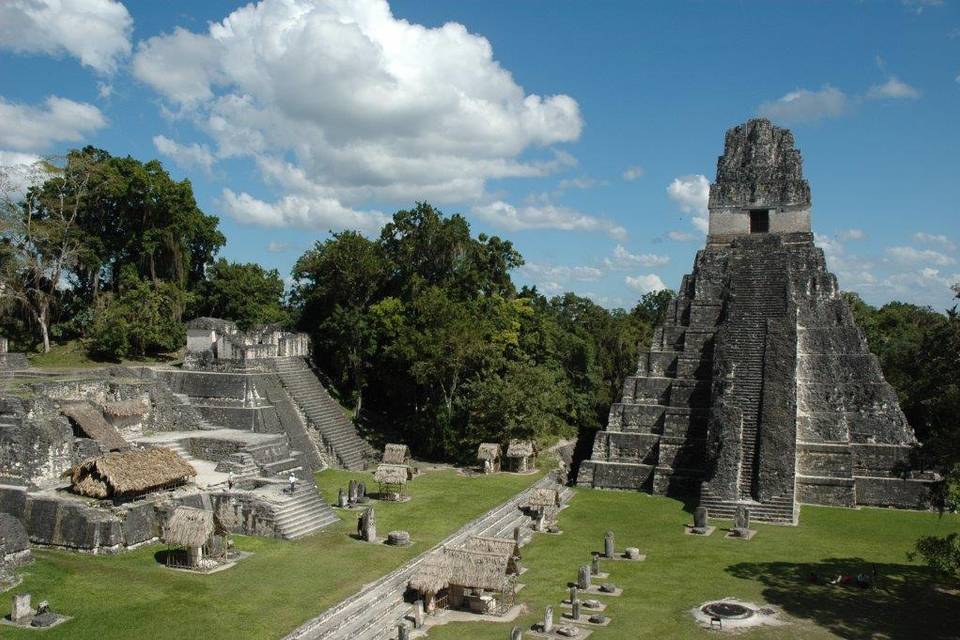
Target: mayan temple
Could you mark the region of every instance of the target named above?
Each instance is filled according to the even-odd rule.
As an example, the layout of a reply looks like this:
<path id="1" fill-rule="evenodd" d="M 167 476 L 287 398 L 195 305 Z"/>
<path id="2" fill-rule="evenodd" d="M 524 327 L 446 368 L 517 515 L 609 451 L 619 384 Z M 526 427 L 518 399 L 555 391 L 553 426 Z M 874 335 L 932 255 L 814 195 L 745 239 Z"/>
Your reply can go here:
<path id="1" fill-rule="evenodd" d="M 816 247 L 811 229 L 811 192 L 792 133 L 759 118 L 728 130 L 709 198 L 709 231 L 705 247 L 697 253 L 692 274 L 684 277 L 663 325 L 656 330 L 650 350 L 640 355 L 637 373 L 626 380 L 621 401 L 611 407 L 607 428 L 596 435 L 591 458 L 581 464 L 578 484 L 602 488 L 640 489 L 659 494 L 696 494 L 713 516 L 730 517 L 738 505 L 748 505 L 754 520 L 796 524 L 799 504 L 921 506 L 926 492 L 922 474 L 910 474 L 907 464 L 915 436 L 840 293 L 836 277 L 827 270 L 822 250 Z"/>

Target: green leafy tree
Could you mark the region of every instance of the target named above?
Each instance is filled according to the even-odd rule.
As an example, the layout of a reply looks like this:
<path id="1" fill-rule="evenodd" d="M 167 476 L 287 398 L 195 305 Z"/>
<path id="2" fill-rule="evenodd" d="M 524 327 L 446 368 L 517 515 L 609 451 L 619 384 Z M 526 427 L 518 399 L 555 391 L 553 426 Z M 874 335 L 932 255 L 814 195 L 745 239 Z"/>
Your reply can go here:
<path id="1" fill-rule="evenodd" d="M 960 579 L 960 534 L 953 533 L 943 537 L 927 536 L 921 538 L 916 542 L 914 550 L 908 554 L 909 559 L 914 560 L 919 559 L 937 572 L 955 581 Z"/>
<path id="2" fill-rule="evenodd" d="M 176 284 L 168 282 L 156 282 L 140 279 L 134 269 L 126 269 L 121 279 L 120 290 L 116 293 L 107 293 L 101 296 L 90 333 L 89 348 L 93 354 L 114 360 L 173 352 L 185 343 L 185 326 L 178 320 L 179 314 L 177 310 L 183 307 L 185 294 Z"/>
<path id="3" fill-rule="evenodd" d="M 210 316 L 234 320 L 243 331 L 254 325 L 271 323 L 286 324 L 289 320 L 289 315 L 283 306 L 284 284 L 277 269 L 267 270 L 255 263 L 237 263 L 221 258 L 208 268 L 205 279 L 198 284 L 194 303 L 191 307 L 191 317 Z"/>

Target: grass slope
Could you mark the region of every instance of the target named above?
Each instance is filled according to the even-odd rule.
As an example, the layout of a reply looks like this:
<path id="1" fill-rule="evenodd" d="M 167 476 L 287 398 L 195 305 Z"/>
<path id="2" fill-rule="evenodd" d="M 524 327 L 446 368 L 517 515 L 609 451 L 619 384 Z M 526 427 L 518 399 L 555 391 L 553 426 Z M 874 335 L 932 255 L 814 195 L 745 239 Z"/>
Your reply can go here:
<path id="1" fill-rule="evenodd" d="M 237 536 L 236 547 L 256 554 L 227 571 L 202 577 L 169 570 L 156 563 L 153 555 L 166 547 L 155 545 L 116 556 L 93 556 L 53 550 L 36 550 L 37 561 L 25 569 L 26 579 L 11 593 L 31 592 L 35 600 L 48 600 L 56 611 L 75 617 L 68 624 L 43 632 L 44 639 L 99 640 L 142 638 L 152 640 L 200 638 L 209 639 L 276 639 L 357 590 L 361 585 L 376 579 L 432 546 L 470 520 L 501 503 L 535 481 L 539 476 L 500 475 L 465 478 L 449 470 L 426 473 L 408 485 L 413 499 L 406 503 L 376 503 L 378 530 L 408 529 L 415 544 L 403 549 L 359 543 L 347 537 L 357 527 L 354 513 L 343 514 L 343 522 L 327 531 L 295 542 Z M 352 477 L 364 481 L 375 491 L 371 475 L 327 470 L 317 475 L 326 500 L 333 503 L 339 486 L 345 486 Z M 35 638 L 37 633 L 0 627 L 0 638 Z"/>
<path id="2" fill-rule="evenodd" d="M 649 555 L 643 563 L 602 562 L 601 570 L 612 572 L 609 580 L 626 590 L 620 598 L 605 598 L 612 624 L 590 636 L 599 640 L 711 637 L 694 624 L 688 610 L 710 599 L 732 597 L 780 606 L 796 620 L 792 625 L 753 630 L 736 637 L 748 639 L 842 638 L 941 639 L 960 637 L 954 616 L 960 605 L 960 596 L 938 590 L 928 570 L 907 562 L 906 553 L 920 535 L 944 535 L 960 528 L 957 516 L 875 509 L 853 510 L 803 506 L 800 527 L 756 526 L 760 533 L 750 542 L 724 539 L 722 526 L 707 539 L 683 535 L 682 526 L 693 519 L 678 501 L 643 494 L 579 490 L 570 507 L 560 515 L 563 536 L 541 536 L 524 549 L 524 564 L 531 568 L 520 580 L 527 585 L 520 595 L 532 610 L 521 622 L 525 629 L 541 616 L 546 605 L 554 604 L 556 621 L 568 582 L 575 581 L 578 566 L 589 562 L 591 551 L 601 549 L 603 533 L 610 528 L 616 533 L 617 549 L 636 545 Z M 502 640 L 509 635 L 510 624 L 460 624 L 431 628 L 431 640 Z M 812 571 L 829 576 L 869 571 L 875 563 L 882 578 L 879 589 L 809 585 L 805 577 Z"/>

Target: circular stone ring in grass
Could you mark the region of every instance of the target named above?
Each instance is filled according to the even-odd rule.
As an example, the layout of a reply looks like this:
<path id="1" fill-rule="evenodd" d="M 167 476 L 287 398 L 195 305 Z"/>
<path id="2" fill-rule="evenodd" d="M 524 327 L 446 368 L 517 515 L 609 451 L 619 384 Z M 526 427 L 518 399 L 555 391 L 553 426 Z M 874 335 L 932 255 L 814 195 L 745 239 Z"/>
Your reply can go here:
<path id="1" fill-rule="evenodd" d="M 715 630 L 732 631 L 761 626 L 770 625 L 777 626 L 787 623 L 779 616 L 780 612 L 774 608 L 741 601 L 731 598 L 724 599 L 705 603 L 691 610 L 692 615 L 702 627 Z"/>

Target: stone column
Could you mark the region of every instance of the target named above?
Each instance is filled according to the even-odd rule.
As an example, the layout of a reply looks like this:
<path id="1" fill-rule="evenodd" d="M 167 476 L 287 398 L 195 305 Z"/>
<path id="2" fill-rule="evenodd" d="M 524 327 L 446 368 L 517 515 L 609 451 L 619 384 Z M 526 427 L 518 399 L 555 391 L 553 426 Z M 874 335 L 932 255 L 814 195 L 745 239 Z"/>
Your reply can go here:
<path id="1" fill-rule="evenodd" d="M 572 603 L 578 600 L 578 587 L 575 585 L 570 587 L 569 596 L 569 601 L 572 605 Z"/>
<path id="2" fill-rule="evenodd" d="M 521 541 L 521 527 L 517 526 L 513 528 L 513 535 L 514 541 L 518 546 Z"/>
<path id="3" fill-rule="evenodd" d="M 543 633 L 550 633 L 553 629 L 553 609 L 551 606 L 547 606 L 545 611 L 544 616 L 542 627 Z"/>
<path id="4" fill-rule="evenodd" d="M 338 499 L 337 503 L 339 507 L 344 508 L 348 506 L 348 501 L 346 493 L 342 487 L 338 490 Z"/>
<path id="5" fill-rule="evenodd" d="M 523 634 L 521 628 L 516 626 L 512 628 L 510 635 L 510 640 L 523 640 Z"/>
<path id="6" fill-rule="evenodd" d="M 600 563 L 599 554 L 594 554 L 592 558 L 591 567 L 591 574 L 596 576 L 600 574 Z"/>
<path id="7" fill-rule="evenodd" d="M 581 604 L 579 600 L 577 600 L 572 603 L 572 619 L 576 621 L 580 621 L 580 610 Z"/>
<path id="8" fill-rule="evenodd" d="M 409 629 L 405 623 L 399 623 L 397 626 L 398 640 L 409 640 L 410 636 L 410 632 Z"/>
<path id="9" fill-rule="evenodd" d="M 366 497 L 366 487 L 364 482 L 359 482 L 357 486 L 357 497 L 358 499 Z"/>
<path id="10" fill-rule="evenodd" d="M 357 497 L 358 484 L 356 480 L 350 480 L 348 487 L 348 499 L 351 504 L 356 503 Z"/>
<path id="11" fill-rule="evenodd" d="M 615 552 L 615 542 L 614 533 L 611 531 L 607 531 L 604 538 L 604 556 L 607 558 L 614 558 Z"/>
<path id="12" fill-rule="evenodd" d="M 590 565 L 584 565 L 579 568 L 577 587 L 584 591 L 588 590 L 591 585 L 590 570 Z"/>

